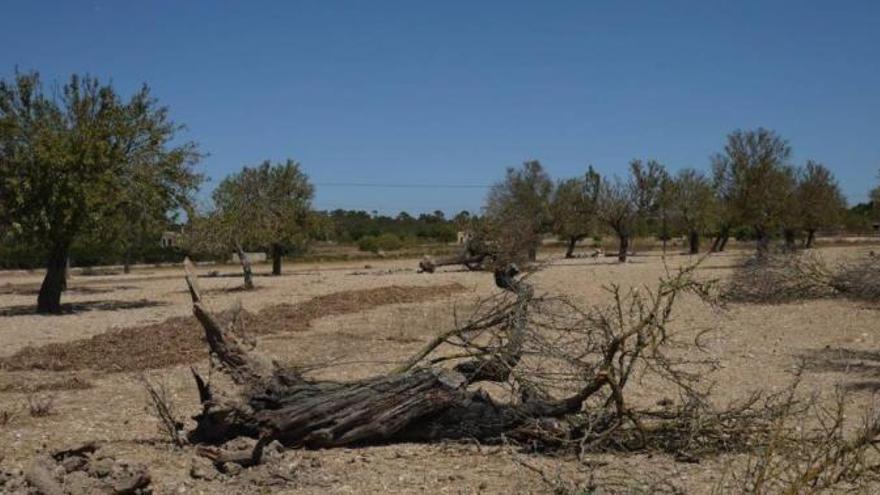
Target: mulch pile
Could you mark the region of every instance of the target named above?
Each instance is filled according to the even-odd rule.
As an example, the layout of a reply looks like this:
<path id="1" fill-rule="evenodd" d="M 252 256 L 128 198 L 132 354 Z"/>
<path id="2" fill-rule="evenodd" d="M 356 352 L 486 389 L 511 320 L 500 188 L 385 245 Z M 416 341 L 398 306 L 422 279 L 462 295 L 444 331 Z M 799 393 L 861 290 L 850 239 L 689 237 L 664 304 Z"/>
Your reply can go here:
<path id="1" fill-rule="evenodd" d="M 13 355 L 0 359 L 0 369 L 12 371 L 21 370 L 35 370 L 67 371 L 88 369 L 106 372 L 122 372 L 154 369 L 195 362 L 209 357 L 203 331 L 194 317 L 171 317 L 161 323 L 112 330 L 88 339 L 25 348 Z M 441 286 L 392 286 L 361 290 L 344 291 L 321 296 L 296 304 L 284 304 L 267 307 L 257 313 L 241 312 L 247 335 L 263 335 L 272 333 L 305 331 L 309 328 L 311 321 L 323 317 L 354 313 L 389 304 L 414 303 L 448 296 L 466 289 L 463 285 L 455 283 Z M 219 314 L 221 320 L 228 320 L 231 316 L 229 312 Z"/>

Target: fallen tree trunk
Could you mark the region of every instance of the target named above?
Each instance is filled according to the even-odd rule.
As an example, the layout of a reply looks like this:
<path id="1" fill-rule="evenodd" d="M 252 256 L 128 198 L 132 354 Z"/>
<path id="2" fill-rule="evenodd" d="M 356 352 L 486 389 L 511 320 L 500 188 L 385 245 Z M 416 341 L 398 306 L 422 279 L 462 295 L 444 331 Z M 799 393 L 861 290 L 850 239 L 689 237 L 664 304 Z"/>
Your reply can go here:
<path id="1" fill-rule="evenodd" d="M 263 447 L 275 439 L 287 446 L 318 448 L 396 441 L 433 441 L 445 439 L 473 438 L 483 441 L 498 439 L 536 418 L 556 417 L 579 412 L 584 401 L 608 383 L 606 374 L 598 373 L 578 392 L 562 400 L 552 400 L 535 393 L 516 403 L 499 403 L 480 390 L 469 390 L 469 386 L 479 382 L 506 380 L 520 358 L 528 303 L 532 296 L 532 287 L 515 279 L 518 271 L 511 269 L 496 272 L 496 285 L 517 295 L 513 310 L 503 320 L 509 329 L 507 342 L 489 354 L 459 363 L 454 369 L 418 366 L 421 358 L 390 374 L 351 382 L 314 381 L 301 376 L 296 370 L 281 367 L 245 350 L 236 334 L 235 323 L 224 329 L 202 302 L 196 278 L 188 268 L 187 281 L 192 297 L 194 314 L 203 326 L 208 344 L 220 367 L 242 389 L 234 398 L 217 393 L 194 371 L 203 410 L 196 418 L 197 426 L 188 436 L 191 442 L 218 444 L 239 436 L 259 438 L 252 462 L 258 462 Z M 430 352 L 430 348 L 419 354 L 423 357 Z"/>
<path id="2" fill-rule="evenodd" d="M 429 273 L 434 273 L 436 269 L 443 266 L 458 265 L 464 265 L 470 270 L 474 271 L 483 269 L 486 262 L 491 259 L 490 253 L 473 253 L 467 250 L 463 251 L 453 256 L 438 258 L 427 257 L 418 263 L 421 271 Z"/>

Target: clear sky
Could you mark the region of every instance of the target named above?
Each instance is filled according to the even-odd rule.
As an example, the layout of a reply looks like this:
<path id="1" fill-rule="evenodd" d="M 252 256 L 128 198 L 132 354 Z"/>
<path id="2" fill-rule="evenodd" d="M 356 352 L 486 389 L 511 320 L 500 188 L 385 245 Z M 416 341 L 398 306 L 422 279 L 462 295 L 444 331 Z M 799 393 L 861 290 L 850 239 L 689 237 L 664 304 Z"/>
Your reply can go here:
<path id="1" fill-rule="evenodd" d="M 316 207 L 378 210 L 383 212 L 479 209 L 486 191 L 484 187 L 411 188 L 348 187 L 339 183 L 486 185 L 498 180 L 506 167 L 537 157 L 556 179 L 581 174 L 590 163 L 606 174 L 623 173 L 630 158 L 657 158 L 673 170 L 688 166 L 708 169 L 708 155 L 722 148 L 725 135 L 734 128 L 772 127 L 792 142 L 795 162 L 816 159 L 833 168 L 851 202 L 864 201 L 880 170 L 880 1 L 529 1 L 169 1 L 82 1 L 0 0 L 0 75 L 10 77 L 15 69 L 40 71 L 44 79 L 62 81 L 75 71 L 111 79 L 126 94 L 145 81 L 209 156 L 200 167 L 215 183 L 228 173 L 266 159 L 296 158 L 318 186 Z"/>

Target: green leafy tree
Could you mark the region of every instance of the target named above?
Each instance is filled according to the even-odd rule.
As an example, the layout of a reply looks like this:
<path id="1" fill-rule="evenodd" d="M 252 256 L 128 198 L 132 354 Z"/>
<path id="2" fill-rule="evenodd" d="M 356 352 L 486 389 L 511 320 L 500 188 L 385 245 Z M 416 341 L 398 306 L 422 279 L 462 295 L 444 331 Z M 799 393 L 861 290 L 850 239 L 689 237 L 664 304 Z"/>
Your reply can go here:
<path id="1" fill-rule="evenodd" d="M 618 259 L 621 263 L 626 261 L 631 238 L 637 228 L 638 210 L 633 195 L 633 189 L 630 184 L 615 176 L 613 180 L 604 180 L 601 184 L 598 206 L 599 217 L 602 221 L 618 238 Z"/>
<path id="2" fill-rule="evenodd" d="M 671 205 L 673 222 L 679 231 L 683 231 L 688 237 L 690 255 L 699 253 L 701 236 L 706 234 L 716 225 L 718 208 L 716 195 L 711 180 L 702 172 L 689 168 L 684 168 L 677 173 L 672 184 L 672 198 Z"/>
<path id="3" fill-rule="evenodd" d="M 801 224 L 807 235 L 805 242 L 805 248 L 812 248 L 817 230 L 835 225 L 842 221 L 844 212 L 847 207 L 846 201 L 832 172 L 822 164 L 814 161 L 807 161 L 806 165 L 799 171 L 796 196 L 796 202 L 801 218 Z"/>
<path id="4" fill-rule="evenodd" d="M 314 195 L 314 189 L 299 163 L 289 159 L 283 163 L 273 164 L 268 160 L 255 167 L 244 167 L 241 172 L 225 178 L 215 190 L 212 197 L 221 228 L 230 244 L 238 250 L 242 247 L 266 249 L 270 252 L 273 262 L 272 275 L 281 275 L 283 255 L 292 250 L 300 250 L 304 248 L 310 236 L 311 203 Z"/>
<path id="5" fill-rule="evenodd" d="M 195 143 L 174 144 L 181 127 L 170 120 L 167 108 L 158 105 L 146 85 L 125 102 L 110 85 L 102 84 L 95 78 L 74 76 L 55 94 L 47 96 L 37 73 L 17 73 L 13 79 L 0 81 L 0 190 L 6 222 L 14 236 L 43 247 L 47 253 L 47 271 L 38 295 L 37 312 L 59 314 L 62 289 L 66 286 L 66 269 L 71 246 L 85 230 L 115 230 L 108 226 L 118 223 L 129 205 L 136 205 L 154 218 L 162 217 L 187 202 L 202 178 L 192 170 L 200 156 Z"/>
<path id="6" fill-rule="evenodd" d="M 669 201 L 669 186 L 670 182 L 668 174 L 664 166 L 656 160 L 643 161 L 637 159 L 630 162 L 630 176 L 628 186 L 631 190 L 631 195 L 634 202 L 637 214 L 636 219 L 636 233 L 644 235 L 650 232 L 656 232 L 663 235 L 668 213 Z"/>
<path id="7" fill-rule="evenodd" d="M 787 163 L 791 154 L 791 149 L 787 141 L 771 130 L 760 128 L 746 131 L 738 130 L 728 135 L 724 152 L 713 156 L 713 167 L 721 189 L 725 194 L 733 223 L 751 227 L 757 241 L 757 250 L 759 257 L 768 254 L 771 233 L 783 226 L 786 210 L 791 205 L 789 193 L 792 189 L 794 177 Z"/>
<path id="8" fill-rule="evenodd" d="M 584 177 L 579 177 L 560 181 L 557 185 L 550 201 L 550 212 L 552 220 L 552 232 L 567 242 L 565 258 L 572 258 L 576 244 L 596 230 L 598 201 L 601 184 L 601 178 L 591 165 Z"/>
<path id="9" fill-rule="evenodd" d="M 524 162 L 521 168 L 508 168 L 504 180 L 492 186 L 488 195 L 485 208 L 485 215 L 490 225 L 491 236 L 498 244 L 503 257 L 515 259 L 523 252 L 527 253 L 529 260 L 534 261 L 542 234 L 549 230 L 551 219 L 549 204 L 554 184 L 538 160 Z"/>

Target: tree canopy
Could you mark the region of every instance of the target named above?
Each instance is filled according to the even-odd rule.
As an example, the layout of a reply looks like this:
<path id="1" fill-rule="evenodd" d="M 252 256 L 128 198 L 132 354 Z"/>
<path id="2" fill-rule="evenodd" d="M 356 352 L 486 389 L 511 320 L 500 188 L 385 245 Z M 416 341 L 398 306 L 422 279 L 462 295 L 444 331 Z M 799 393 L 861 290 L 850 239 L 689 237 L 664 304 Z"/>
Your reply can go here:
<path id="1" fill-rule="evenodd" d="M 280 274 L 282 256 L 286 251 L 303 249 L 309 238 L 309 226 L 314 188 L 296 160 L 287 159 L 284 163 L 273 164 L 268 160 L 255 167 L 245 167 L 238 173 L 226 177 L 218 186 L 212 195 L 215 209 L 213 213 L 217 220 L 216 228 L 220 229 L 229 247 L 239 244 L 251 249 L 264 249 L 271 251 L 273 259 L 273 274 Z"/>
<path id="2" fill-rule="evenodd" d="M 724 151 L 713 156 L 713 166 L 718 186 L 724 196 L 734 222 L 740 225 L 747 225 L 752 228 L 758 241 L 758 250 L 762 253 L 767 251 L 771 231 L 782 226 L 786 210 L 790 206 L 788 191 L 792 190 L 794 177 L 788 164 L 792 149 L 786 140 L 771 130 L 759 128 L 755 130 L 737 130 L 728 135 Z"/>
<path id="3" fill-rule="evenodd" d="M 491 186 L 486 202 L 485 217 L 497 234 L 495 238 L 500 242 L 500 250 L 513 259 L 525 252 L 532 261 L 535 257 L 541 238 L 541 234 L 548 231 L 551 223 L 550 200 L 554 184 L 538 160 L 525 161 L 520 168 L 507 168 L 505 179 Z"/>
<path id="4" fill-rule="evenodd" d="M 47 273 L 38 296 L 38 311 L 56 313 L 61 311 L 60 298 L 66 279 L 65 269 L 71 245 L 86 230 L 105 230 L 108 236 L 120 240 L 133 210 L 142 219 L 160 219 L 187 203 L 202 178 L 193 170 L 200 157 L 196 143 L 174 144 L 181 127 L 170 120 L 167 108 L 159 105 L 145 85 L 125 102 L 111 86 L 89 76 L 73 75 L 57 94 L 46 95 L 38 73 L 17 73 L 11 81 L 0 81 L 0 195 L 3 199 L 3 218 L 11 235 L 44 247 L 48 253 Z"/>
<path id="5" fill-rule="evenodd" d="M 579 241 L 597 230 L 597 221 L 596 217 L 601 183 L 601 177 L 591 165 L 584 176 L 563 180 L 557 184 L 550 202 L 550 215 L 552 219 L 552 232 L 567 241 L 566 257 L 572 257 L 575 244 Z"/>

